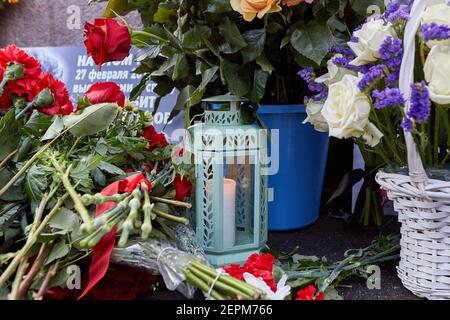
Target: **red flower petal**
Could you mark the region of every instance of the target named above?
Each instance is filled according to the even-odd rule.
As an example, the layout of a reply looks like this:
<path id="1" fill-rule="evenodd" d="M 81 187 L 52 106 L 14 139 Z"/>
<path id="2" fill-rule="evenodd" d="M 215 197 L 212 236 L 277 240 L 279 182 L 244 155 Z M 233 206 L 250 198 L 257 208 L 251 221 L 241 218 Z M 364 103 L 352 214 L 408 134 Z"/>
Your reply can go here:
<path id="1" fill-rule="evenodd" d="M 186 176 L 184 176 L 182 180 L 180 175 L 176 175 L 173 184 L 176 191 L 176 197 L 175 195 L 176 200 L 181 201 L 186 198 L 186 197 L 191 195 L 193 187 L 192 183 L 190 182 Z"/>
<path id="2" fill-rule="evenodd" d="M 111 82 L 99 82 L 92 85 L 84 95 L 89 101 L 92 105 L 102 103 L 116 103 L 122 107 L 125 105 L 125 94 L 121 91 L 120 86 L 115 83 Z"/>
<path id="3" fill-rule="evenodd" d="M 85 44 L 88 54 L 92 57 L 94 61 L 100 68 L 102 64 L 111 61 L 120 61 L 128 56 L 131 48 L 131 37 L 128 28 L 122 23 L 113 19 L 106 18 L 104 19 L 95 19 L 94 24 L 91 24 L 85 21 L 85 38 L 86 36 Z"/>

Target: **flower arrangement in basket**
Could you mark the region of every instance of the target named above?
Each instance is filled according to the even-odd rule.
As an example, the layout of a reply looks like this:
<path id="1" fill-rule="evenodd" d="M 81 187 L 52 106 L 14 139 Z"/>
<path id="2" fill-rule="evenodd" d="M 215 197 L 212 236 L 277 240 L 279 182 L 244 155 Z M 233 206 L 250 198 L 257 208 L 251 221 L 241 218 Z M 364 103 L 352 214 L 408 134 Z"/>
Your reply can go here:
<path id="1" fill-rule="evenodd" d="M 304 70 L 301 74 L 309 83 L 313 94 L 307 106 L 309 121 L 318 130 L 329 131 L 330 135 L 339 138 L 352 138 L 357 142 L 367 163 L 376 158 L 376 163 L 388 165 L 377 174 L 377 182 L 387 191 L 402 222 L 402 250 L 399 274 L 405 286 L 418 295 L 430 298 L 450 298 L 449 239 L 448 207 L 450 186 L 448 179 L 448 165 L 450 158 L 450 62 L 450 2 L 438 1 L 410 1 L 407 5 L 397 1 L 391 4 L 381 16 L 371 17 L 355 31 L 347 48 L 335 48 L 333 57 L 329 60 L 328 74 L 317 78 L 311 69 Z"/>

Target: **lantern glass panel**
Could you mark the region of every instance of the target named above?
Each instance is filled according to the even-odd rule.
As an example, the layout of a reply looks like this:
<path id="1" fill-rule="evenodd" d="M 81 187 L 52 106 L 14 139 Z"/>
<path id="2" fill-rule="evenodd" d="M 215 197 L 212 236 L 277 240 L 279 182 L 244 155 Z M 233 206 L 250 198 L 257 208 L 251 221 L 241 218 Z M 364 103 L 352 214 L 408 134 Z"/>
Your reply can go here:
<path id="1" fill-rule="evenodd" d="M 229 233 L 227 226 L 232 224 L 226 220 L 231 218 L 229 214 L 230 212 L 234 213 L 235 246 L 250 244 L 254 242 L 254 218 L 255 192 L 254 188 L 255 184 L 255 157 L 247 155 L 224 156 L 224 214 L 224 236 Z M 235 185 L 234 195 L 227 194 L 226 192 L 233 193 L 227 186 L 227 182 Z M 230 205 L 232 205 L 234 210 L 230 210 Z M 227 247 L 225 243 L 223 247 Z"/>

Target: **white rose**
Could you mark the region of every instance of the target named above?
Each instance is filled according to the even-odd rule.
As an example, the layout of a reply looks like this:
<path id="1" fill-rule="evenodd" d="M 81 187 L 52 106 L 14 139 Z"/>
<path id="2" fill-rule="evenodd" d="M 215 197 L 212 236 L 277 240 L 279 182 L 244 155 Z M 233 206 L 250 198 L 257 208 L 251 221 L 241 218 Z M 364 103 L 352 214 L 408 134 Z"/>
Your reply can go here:
<path id="1" fill-rule="evenodd" d="M 440 45 L 436 45 L 431 50 L 426 60 L 424 67 L 425 81 L 426 79 L 431 100 L 436 103 L 444 105 L 446 104 L 450 104 L 450 46 Z"/>
<path id="2" fill-rule="evenodd" d="M 357 74 L 353 71 L 349 69 L 340 66 L 333 63 L 333 59 L 338 58 L 344 56 L 341 54 L 337 54 L 332 57 L 332 58 L 328 60 L 327 65 L 328 69 L 328 73 L 325 74 L 315 79 L 315 82 L 319 83 L 323 83 L 328 86 L 341 80 L 345 76 L 343 75 L 350 74 L 354 75 Z"/>
<path id="3" fill-rule="evenodd" d="M 392 27 L 392 23 L 385 24 L 384 20 L 380 19 L 375 20 L 371 20 L 365 23 L 359 30 L 355 31 L 353 35 L 358 38 L 358 42 L 349 42 L 348 44 L 357 57 L 351 62 L 352 65 L 361 66 L 378 60 L 380 56 L 379 49 L 387 37 L 391 36 L 396 38 L 396 34 Z"/>
<path id="4" fill-rule="evenodd" d="M 329 129 L 329 135 L 339 138 L 363 137 L 369 145 L 374 146 L 378 143 L 382 136 L 381 132 L 372 124 L 369 121 L 369 116 L 371 109 L 371 105 L 366 95 L 359 90 L 358 85 L 360 78 L 352 75 L 345 75 L 341 81 L 330 86 L 328 97 L 322 109 L 322 114 L 327 122 Z"/>
<path id="5" fill-rule="evenodd" d="M 450 6 L 446 3 L 442 3 L 440 4 L 432 5 L 426 9 L 422 15 L 421 20 L 421 24 L 428 24 L 435 23 L 439 25 L 444 25 L 450 27 Z M 450 45 L 450 38 L 445 40 L 431 40 L 427 42 L 427 47 L 433 47 L 434 45 L 441 44 Z"/>
<path id="6" fill-rule="evenodd" d="M 320 132 L 328 132 L 328 125 L 325 119 L 321 113 L 323 106 L 323 102 L 319 102 L 311 100 L 309 100 L 306 106 L 306 110 L 307 116 L 303 123 L 309 123 L 313 125 L 315 130 L 319 131 Z"/>

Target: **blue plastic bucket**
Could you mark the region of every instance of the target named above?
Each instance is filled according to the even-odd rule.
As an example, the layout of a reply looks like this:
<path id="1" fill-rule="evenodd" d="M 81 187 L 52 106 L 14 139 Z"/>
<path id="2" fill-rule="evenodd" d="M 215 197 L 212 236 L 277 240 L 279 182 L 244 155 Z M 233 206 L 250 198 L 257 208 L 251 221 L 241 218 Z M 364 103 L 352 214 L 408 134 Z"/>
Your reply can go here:
<path id="1" fill-rule="evenodd" d="M 316 132 L 311 124 L 301 124 L 307 116 L 303 105 L 263 105 L 258 110 L 258 114 L 268 129 L 279 129 L 279 172 L 269 176 L 269 229 L 273 231 L 281 231 L 302 228 L 315 222 L 319 216 L 320 204 L 328 151 L 329 138 L 327 133 Z M 272 159 L 272 150 L 277 150 L 272 145 L 273 137 L 268 150 Z"/>

